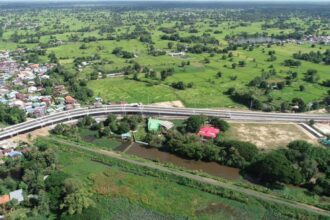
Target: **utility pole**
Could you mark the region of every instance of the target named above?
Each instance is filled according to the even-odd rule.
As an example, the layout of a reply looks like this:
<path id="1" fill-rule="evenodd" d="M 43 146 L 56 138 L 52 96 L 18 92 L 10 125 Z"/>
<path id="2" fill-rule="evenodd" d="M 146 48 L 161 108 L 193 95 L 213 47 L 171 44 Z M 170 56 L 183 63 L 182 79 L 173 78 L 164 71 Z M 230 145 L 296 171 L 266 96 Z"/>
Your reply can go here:
<path id="1" fill-rule="evenodd" d="M 253 100 L 251 98 L 250 105 L 250 111 L 252 108 L 253 104 Z"/>

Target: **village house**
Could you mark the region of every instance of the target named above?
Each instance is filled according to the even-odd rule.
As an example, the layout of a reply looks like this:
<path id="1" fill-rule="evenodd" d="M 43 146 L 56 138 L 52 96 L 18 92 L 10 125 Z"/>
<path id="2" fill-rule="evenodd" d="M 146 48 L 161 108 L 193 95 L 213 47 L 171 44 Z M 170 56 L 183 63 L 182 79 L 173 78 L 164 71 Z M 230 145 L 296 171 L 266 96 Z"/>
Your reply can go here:
<path id="1" fill-rule="evenodd" d="M 203 126 L 199 131 L 197 135 L 203 138 L 208 139 L 213 139 L 217 138 L 220 132 L 221 131 L 217 128 L 215 128 L 211 126 Z"/>
<path id="2" fill-rule="evenodd" d="M 65 104 L 68 104 L 66 105 L 71 104 L 71 105 L 74 104 L 76 102 L 74 98 L 71 96 L 66 96 L 65 99 Z"/>
<path id="3" fill-rule="evenodd" d="M 181 56 L 185 56 L 187 54 L 184 52 L 170 52 L 169 55 L 173 57 Z"/>
<path id="4" fill-rule="evenodd" d="M 19 203 L 23 201 L 24 201 L 23 191 L 22 189 L 18 189 L 18 190 L 13 191 L 6 195 L 0 196 L 0 205 L 6 204 L 7 203 L 11 201 L 11 200 L 15 200 Z"/>
<path id="5" fill-rule="evenodd" d="M 53 88 L 55 95 L 61 96 L 69 94 L 68 93 L 68 91 L 66 89 L 64 85 L 58 85 Z"/>

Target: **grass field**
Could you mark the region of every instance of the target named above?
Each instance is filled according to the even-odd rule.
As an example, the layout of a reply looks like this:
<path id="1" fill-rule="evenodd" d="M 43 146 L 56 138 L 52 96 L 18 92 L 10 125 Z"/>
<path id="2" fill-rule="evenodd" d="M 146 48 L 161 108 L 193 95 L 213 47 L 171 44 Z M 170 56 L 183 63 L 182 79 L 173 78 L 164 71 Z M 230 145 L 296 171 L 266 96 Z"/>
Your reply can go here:
<path id="1" fill-rule="evenodd" d="M 113 150 L 117 148 L 117 147 L 121 145 L 121 143 L 120 141 L 113 138 L 104 137 L 100 138 L 98 137 L 98 133 L 99 132 L 88 129 L 80 128 L 79 131 L 80 138 L 85 142 L 92 146 L 108 150 Z"/>
<path id="2" fill-rule="evenodd" d="M 119 215 L 135 217 L 142 215 L 149 219 L 161 217 L 173 217 L 179 219 L 186 218 L 211 219 L 219 218 L 240 219 L 260 219 L 266 212 L 262 205 L 254 201 L 248 204 L 244 204 L 239 202 L 227 199 L 174 183 L 161 178 L 146 176 L 141 176 L 125 172 L 115 167 L 111 167 L 91 161 L 82 155 L 75 153 L 65 151 L 57 152 L 60 164 L 63 166 L 62 170 L 71 176 L 79 179 L 88 186 L 94 193 L 96 201 L 96 209 L 104 215 L 102 219 L 108 219 Z M 149 214 L 153 218 L 148 218 Z"/>
<path id="3" fill-rule="evenodd" d="M 247 201 L 241 196 L 233 200 L 235 193 L 230 193 L 223 197 L 208 193 L 203 192 L 193 188 L 187 187 L 187 184 L 178 184 L 171 178 L 166 178 L 160 173 L 139 171 L 139 167 L 126 165 L 110 160 L 104 164 L 91 161 L 90 158 L 96 158 L 92 155 L 86 154 L 82 151 L 77 151 L 73 148 L 68 148 L 62 145 L 57 152 L 57 158 L 62 166 L 62 170 L 74 178 L 78 178 L 86 187 L 93 192 L 96 206 L 85 211 L 99 214 L 103 214 L 101 219 L 108 219 L 112 216 L 119 214 L 129 213 L 134 218 L 140 211 L 157 219 L 159 216 L 163 216 L 179 219 L 185 218 L 202 219 L 216 219 L 223 217 L 233 219 L 267 219 L 279 216 L 283 219 L 287 218 L 279 214 L 278 206 L 275 210 L 270 210 L 266 204 L 260 203 L 251 198 Z M 302 189 L 288 186 L 282 190 L 272 191 L 275 195 L 312 204 L 326 203 L 326 200 L 319 197 L 306 194 Z M 238 185 L 248 185 L 250 184 L 237 182 Z M 137 213 L 132 213 L 131 210 L 137 210 Z M 50 140 L 46 143 L 53 144 Z M 113 205 L 118 203 L 122 206 Z M 251 185 L 249 188 L 254 189 Z"/>

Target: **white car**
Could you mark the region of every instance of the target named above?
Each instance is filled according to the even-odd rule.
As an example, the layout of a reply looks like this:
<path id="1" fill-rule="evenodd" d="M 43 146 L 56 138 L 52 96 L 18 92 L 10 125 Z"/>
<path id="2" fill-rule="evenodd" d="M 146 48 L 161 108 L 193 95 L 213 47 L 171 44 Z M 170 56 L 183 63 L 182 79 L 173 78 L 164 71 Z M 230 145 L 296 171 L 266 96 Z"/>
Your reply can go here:
<path id="1" fill-rule="evenodd" d="M 142 103 L 131 103 L 130 106 L 133 107 L 138 107 L 142 105 Z"/>

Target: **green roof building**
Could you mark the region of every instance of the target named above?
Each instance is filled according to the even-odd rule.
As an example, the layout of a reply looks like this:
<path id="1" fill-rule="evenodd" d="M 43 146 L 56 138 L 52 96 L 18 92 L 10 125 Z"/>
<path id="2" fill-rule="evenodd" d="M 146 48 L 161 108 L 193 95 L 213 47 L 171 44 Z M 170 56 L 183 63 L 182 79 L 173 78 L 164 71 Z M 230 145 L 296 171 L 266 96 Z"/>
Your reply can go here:
<path id="1" fill-rule="evenodd" d="M 148 131 L 159 131 L 160 127 L 160 125 L 161 125 L 159 120 L 150 118 L 148 120 Z"/>
<path id="2" fill-rule="evenodd" d="M 163 127 L 168 130 L 172 128 L 175 125 L 172 122 L 168 121 L 160 120 L 149 118 L 148 121 L 148 131 L 159 131 L 161 127 Z"/>

